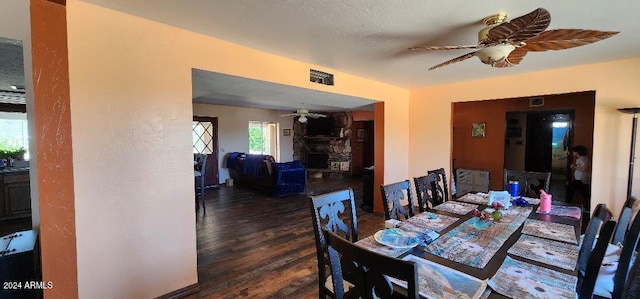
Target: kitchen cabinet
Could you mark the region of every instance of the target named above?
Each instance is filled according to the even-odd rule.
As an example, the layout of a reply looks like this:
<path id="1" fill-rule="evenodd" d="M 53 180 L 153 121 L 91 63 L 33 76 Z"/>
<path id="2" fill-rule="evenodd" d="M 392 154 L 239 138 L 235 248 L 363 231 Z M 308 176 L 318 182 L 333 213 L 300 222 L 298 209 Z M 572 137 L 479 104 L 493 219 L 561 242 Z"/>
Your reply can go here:
<path id="1" fill-rule="evenodd" d="M 6 168 L 1 170 L 0 171 L 0 184 L 1 188 L 0 193 L 0 219 L 4 219 L 24 217 L 30 217 L 31 213 L 31 202 L 30 189 L 29 168 Z"/>

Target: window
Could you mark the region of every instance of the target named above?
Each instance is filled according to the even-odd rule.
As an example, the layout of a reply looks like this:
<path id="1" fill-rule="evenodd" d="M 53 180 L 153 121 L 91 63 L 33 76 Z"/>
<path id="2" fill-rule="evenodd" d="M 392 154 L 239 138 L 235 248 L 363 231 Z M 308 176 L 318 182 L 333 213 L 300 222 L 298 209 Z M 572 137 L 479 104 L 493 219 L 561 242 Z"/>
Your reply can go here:
<path id="1" fill-rule="evenodd" d="M 214 146 L 214 123 L 210 121 L 203 121 L 198 119 L 193 121 L 192 129 L 193 149 L 193 153 L 212 154 Z"/>
<path id="2" fill-rule="evenodd" d="M 277 160 L 279 160 L 279 153 L 278 126 L 276 123 L 272 123 L 255 121 L 249 121 L 249 154 L 257 154 L 272 155 Z"/>
<path id="3" fill-rule="evenodd" d="M 24 155 L 24 160 L 29 160 L 28 144 L 28 130 L 27 115 L 26 113 L 4 112 L 0 112 L 0 150 L 17 150 L 22 148 L 26 151 Z"/>

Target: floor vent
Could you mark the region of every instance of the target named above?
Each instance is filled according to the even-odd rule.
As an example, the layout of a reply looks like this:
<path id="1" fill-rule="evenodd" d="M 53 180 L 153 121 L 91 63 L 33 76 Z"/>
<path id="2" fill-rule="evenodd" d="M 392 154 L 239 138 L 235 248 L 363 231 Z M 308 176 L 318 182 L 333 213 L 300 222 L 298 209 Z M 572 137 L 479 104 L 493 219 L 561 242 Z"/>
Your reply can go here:
<path id="1" fill-rule="evenodd" d="M 334 85 L 334 75 L 332 74 L 326 73 L 321 71 L 310 69 L 310 82 L 312 82 L 327 85 Z"/>

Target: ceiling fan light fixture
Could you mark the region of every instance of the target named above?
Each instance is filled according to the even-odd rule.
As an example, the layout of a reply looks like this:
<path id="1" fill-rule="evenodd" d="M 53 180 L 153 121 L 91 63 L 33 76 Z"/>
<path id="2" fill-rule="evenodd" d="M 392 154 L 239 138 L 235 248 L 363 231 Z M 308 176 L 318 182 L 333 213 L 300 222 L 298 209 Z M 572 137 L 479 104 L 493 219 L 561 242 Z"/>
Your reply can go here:
<path id="1" fill-rule="evenodd" d="M 502 44 L 496 45 L 478 50 L 475 54 L 483 63 L 487 64 L 492 65 L 496 62 L 505 59 L 514 49 L 515 51 L 515 46 L 510 44 Z"/>
<path id="2" fill-rule="evenodd" d="M 306 123 L 307 121 L 307 117 L 305 115 L 301 115 L 298 119 L 299 122 L 302 123 Z"/>

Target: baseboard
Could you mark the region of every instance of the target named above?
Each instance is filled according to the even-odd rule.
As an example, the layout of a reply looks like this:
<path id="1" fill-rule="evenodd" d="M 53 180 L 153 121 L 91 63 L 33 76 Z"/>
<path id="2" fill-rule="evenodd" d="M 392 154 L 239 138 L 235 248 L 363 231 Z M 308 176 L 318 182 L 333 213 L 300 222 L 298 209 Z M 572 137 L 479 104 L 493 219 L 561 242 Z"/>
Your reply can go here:
<path id="1" fill-rule="evenodd" d="M 161 296 L 155 298 L 158 299 L 175 299 L 182 298 L 195 293 L 199 291 L 199 287 L 198 283 L 196 283 L 185 287 L 171 292 Z"/>

